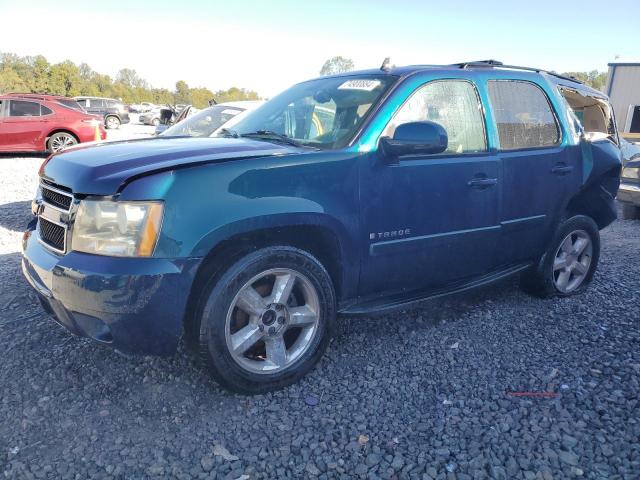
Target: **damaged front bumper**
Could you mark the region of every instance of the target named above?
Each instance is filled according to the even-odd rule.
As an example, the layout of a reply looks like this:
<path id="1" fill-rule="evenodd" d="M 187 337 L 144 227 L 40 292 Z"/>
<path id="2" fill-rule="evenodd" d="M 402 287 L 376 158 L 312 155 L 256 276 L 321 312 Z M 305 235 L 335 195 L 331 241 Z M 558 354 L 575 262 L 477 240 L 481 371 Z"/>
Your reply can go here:
<path id="1" fill-rule="evenodd" d="M 128 354 L 169 355 L 175 352 L 183 330 L 183 318 L 189 294 L 200 259 L 123 258 L 94 255 L 77 252 L 60 255 L 53 253 L 39 242 L 37 231 L 30 230 L 24 233 L 22 268 L 25 277 L 37 293 L 44 308 L 57 322 L 76 335 L 88 337 Z"/>

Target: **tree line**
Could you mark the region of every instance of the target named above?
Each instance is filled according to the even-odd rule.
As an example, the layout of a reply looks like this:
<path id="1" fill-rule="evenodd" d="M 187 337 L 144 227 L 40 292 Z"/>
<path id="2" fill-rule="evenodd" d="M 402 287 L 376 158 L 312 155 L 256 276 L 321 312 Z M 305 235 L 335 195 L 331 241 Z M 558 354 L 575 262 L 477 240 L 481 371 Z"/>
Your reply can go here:
<path id="1" fill-rule="evenodd" d="M 120 99 L 127 104 L 145 102 L 160 104 L 191 104 L 200 109 L 208 105 L 209 100 L 214 99 L 218 102 L 261 99 L 257 92 L 241 88 L 233 87 L 227 90 L 212 91 L 205 87 L 192 88 L 183 80 L 176 82 L 174 91 L 164 88 L 154 88 L 145 80 L 140 77 L 134 69 L 126 68 L 121 69 L 114 78 L 94 71 L 87 63 L 76 64 L 68 60 L 53 65 L 42 55 L 22 57 L 11 53 L 0 53 L 0 94 L 10 92 L 51 94 L 71 97 L 78 96 L 96 96 Z"/>

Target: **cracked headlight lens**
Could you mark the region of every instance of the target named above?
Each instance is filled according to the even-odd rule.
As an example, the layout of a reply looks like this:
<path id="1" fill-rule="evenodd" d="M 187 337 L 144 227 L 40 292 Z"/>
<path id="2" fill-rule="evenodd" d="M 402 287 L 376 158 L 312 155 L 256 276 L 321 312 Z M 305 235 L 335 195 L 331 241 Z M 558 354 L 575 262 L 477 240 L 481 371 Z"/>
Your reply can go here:
<path id="1" fill-rule="evenodd" d="M 158 201 L 143 201 L 127 202 L 123 201 L 81 200 L 73 228 L 72 243 L 72 250 L 88 253 L 113 256 L 151 256 L 155 248 L 161 227 L 163 212 L 163 203 Z"/>

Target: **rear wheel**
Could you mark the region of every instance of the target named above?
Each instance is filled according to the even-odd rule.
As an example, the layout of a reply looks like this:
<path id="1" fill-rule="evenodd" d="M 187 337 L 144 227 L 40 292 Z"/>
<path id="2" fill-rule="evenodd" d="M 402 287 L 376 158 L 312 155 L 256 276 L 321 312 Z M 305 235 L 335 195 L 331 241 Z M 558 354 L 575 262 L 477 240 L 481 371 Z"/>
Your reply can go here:
<path id="1" fill-rule="evenodd" d="M 591 218 L 584 216 L 575 216 L 561 223 L 547 250 L 533 269 L 522 276 L 522 285 L 525 290 L 537 296 L 545 297 L 556 296 L 567 296 L 579 293 L 587 288 L 592 279 L 598 264 L 600 249 L 600 238 L 597 226 Z"/>
<path id="2" fill-rule="evenodd" d="M 115 116 L 108 116 L 105 121 L 106 128 L 109 129 L 118 129 L 121 124 L 121 122 L 119 118 Z"/>
<path id="3" fill-rule="evenodd" d="M 635 220 L 640 219 L 640 207 L 632 204 L 622 203 L 622 218 L 626 220 Z"/>
<path id="4" fill-rule="evenodd" d="M 315 365 L 322 355 L 332 335 L 336 312 L 335 297 L 330 277 L 321 264 L 308 253 L 291 247 L 269 247 L 247 255 L 236 263 L 217 279 L 211 279 L 201 299 L 200 322 L 200 354 L 215 379 L 225 387 L 237 392 L 253 394 L 278 389 L 298 381 Z"/>
<path id="5" fill-rule="evenodd" d="M 56 153 L 61 151 L 69 147 L 78 143 L 77 139 L 71 134 L 67 132 L 57 132 L 51 136 L 47 142 L 47 150 L 51 153 Z"/>

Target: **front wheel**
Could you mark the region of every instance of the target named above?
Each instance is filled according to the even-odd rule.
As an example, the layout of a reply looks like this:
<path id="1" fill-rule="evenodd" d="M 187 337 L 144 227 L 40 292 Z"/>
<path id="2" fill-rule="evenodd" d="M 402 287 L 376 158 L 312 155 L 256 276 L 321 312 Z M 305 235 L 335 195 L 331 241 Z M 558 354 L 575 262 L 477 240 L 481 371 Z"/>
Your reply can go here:
<path id="1" fill-rule="evenodd" d="M 318 260 L 306 252 L 290 247 L 269 247 L 247 255 L 236 263 L 219 278 L 210 280 L 201 300 L 200 323 L 200 355 L 217 381 L 230 390 L 247 394 L 261 393 L 282 388 L 299 380 L 317 363 L 327 346 L 332 334 L 336 315 L 336 300 L 330 276 Z"/>
<path id="2" fill-rule="evenodd" d="M 600 252 L 600 240 L 598 227 L 591 218 L 582 215 L 572 217 L 560 224 L 547 250 L 533 269 L 522 276 L 522 286 L 526 291 L 540 297 L 567 296 L 579 293 L 586 289 L 592 279 L 598 264 Z"/>

